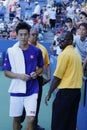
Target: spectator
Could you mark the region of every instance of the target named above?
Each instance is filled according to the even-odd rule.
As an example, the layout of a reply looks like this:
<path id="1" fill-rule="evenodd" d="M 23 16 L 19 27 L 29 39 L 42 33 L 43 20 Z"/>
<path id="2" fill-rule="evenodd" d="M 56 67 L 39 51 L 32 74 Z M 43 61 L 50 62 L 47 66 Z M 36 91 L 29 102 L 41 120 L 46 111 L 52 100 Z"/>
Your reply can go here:
<path id="1" fill-rule="evenodd" d="M 69 16 L 72 20 L 74 16 L 74 12 L 75 8 L 72 4 L 71 2 L 67 8 L 66 7 L 67 14 L 66 14 L 68 18 Z"/>
<path id="2" fill-rule="evenodd" d="M 20 21 L 21 20 L 17 17 L 16 16 L 13 20 L 13 21 L 11 25 L 11 26 L 15 26 L 15 29 L 17 25 Z"/>
<path id="3" fill-rule="evenodd" d="M 27 2 L 30 6 L 30 0 L 27 0 Z"/>
<path id="4" fill-rule="evenodd" d="M 87 6 L 86 2 L 83 2 L 82 5 L 82 11 L 83 11 L 87 13 Z"/>
<path id="5" fill-rule="evenodd" d="M 18 39 L 17 38 L 17 35 L 15 30 L 15 26 L 13 26 L 10 32 L 10 36 L 9 39 L 14 40 Z"/>
<path id="6" fill-rule="evenodd" d="M 3 4 L 3 3 L 4 2 L 0 3 L 0 17 L 4 22 L 5 11 L 6 13 L 6 8 Z"/>
<path id="7" fill-rule="evenodd" d="M 76 6 L 78 4 L 77 1 L 78 0 L 73 0 L 72 3 L 72 5 Z"/>
<path id="8" fill-rule="evenodd" d="M 49 14 L 46 8 L 44 8 L 43 13 L 43 25 L 44 31 L 47 31 L 47 29 L 49 26 Z"/>
<path id="9" fill-rule="evenodd" d="M 12 21 L 14 18 L 16 14 L 16 2 L 12 3 L 14 4 L 9 5 L 9 17 L 11 18 L 8 18 Z"/>
<path id="10" fill-rule="evenodd" d="M 74 42 L 76 38 L 80 36 L 80 28 L 77 28 L 76 31 L 76 35 L 74 35 Z M 75 47 L 75 44 L 74 45 Z"/>
<path id="11" fill-rule="evenodd" d="M 31 17 L 31 16 L 28 15 L 28 19 L 26 21 L 31 27 L 35 24 L 34 23 Z"/>
<path id="12" fill-rule="evenodd" d="M 82 11 L 80 14 L 80 17 L 81 23 L 86 22 L 87 24 L 87 16 L 86 12 Z"/>
<path id="13" fill-rule="evenodd" d="M 86 62 L 85 61 L 85 59 L 87 55 L 87 23 L 81 23 L 79 29 L 80 29 L 80 33 L 79 36 L 75 37 L 74 40 L 75 47 L 76 49 L 79 53 L 82 59 L 82 63 Z"/>
<path id="14" fill-rule="evenodd" d="M 25 9 L 25 19 L 28 19 L 29 14 L 30 16 L 30 10 L 33 8 L 28 4 L 26 4 Z"/>
<path id="15" fill-rule="evenodd" d="M 77 27 L 79 27 L 81 23 L 85 23 L 83 22 L 87 23 L 87 14 L 83 11 L 81 12 L 80 13 L 78 17 L 80 18 L 78 22 L 76 24 Z"/>
<path id="16" fill-rule="evenodd" d="M 2 19 L 0 19 L 0 30 L 3 30 L 4 28 L 4 23 Z"/>
<path id="17" fill-rule="evenodd" d="M 62 30 L 60 31 L 59 31 L 55 34 L 54 39 L 51 46 L 50 47 L 51 53 L 56 56 L 58 56 L 61 52 L 62 51 L 59 46 L 58 37 L 59 39 L 61 32 L 62 34 Z"/>
<path id="18" fill-rule="evenodd" d="M 9 29 L 7 24 L 5 22 L 3 30 L 1 31 L 2 35 L 1 33 L 2 37 L 2 38 L 7 39 L 9 38 Z"/>
<path id="19" fill-rule="evenodd" d="M 50 26 L 52 30 L 54 29 L 56 21 L 56 11 L 54 7 L 53 7 L 50 12 L 49 16 L 50 22 Z"/>
<path id="20" fill-rule="evenodd" d="M 17 4 L 16 7 L 16 18 L 17 16 L 20 20 L 21 18 L 21 8 L 20 4 Z"/>
<path id="21" fill-rule="evenodd" d="M 36 18 L 38 16 L 40 16 L 40 7 L 39 2 L 36 1 L 35 4 L 34 13 L 33 11 L 33 16 L 31 17 Z"/>
<path id="22" fill-rule="evenodd" d="M 74 34 L 75 36 L 76 32 L 76 27 L 75 27 L 71 18 L 66 18 L 65 25 L 66 25 L 66 29 L 67 31 L 71 31 L 73 35 Z"/>

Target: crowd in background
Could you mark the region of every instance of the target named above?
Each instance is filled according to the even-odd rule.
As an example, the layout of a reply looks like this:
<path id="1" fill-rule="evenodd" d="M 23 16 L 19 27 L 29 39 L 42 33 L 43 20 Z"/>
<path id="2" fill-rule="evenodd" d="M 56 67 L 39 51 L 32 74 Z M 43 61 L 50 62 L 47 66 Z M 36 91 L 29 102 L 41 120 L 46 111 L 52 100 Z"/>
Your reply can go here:
<path id="1" fill-rule="evenodd" d="M 23 7 L 21 3 L 22 3 L 22 1 L 18 1 L 13 3 L 14 4 L 9 5 L 8 10 L 9 14 L 9 18 L 5 18 L 6 16 L 5 14 L 7 10 L 3 4 L 2 2 L 0 5 L 0 38 L 12 39 L 16 39 L 17 38 L 16 35 L 15 28 L 17 24 L 20 20 L 26 21 L 28 24 L 37 28 L 39 32 L 39 39 L 42 40 L 43 38 L 43 33 L 47 32 L 49 29 L 50 28 L 53 32 L 55 35 L 59 33 L 59 29 L 60 30 L 66 29 L 65 28 L 70 30 L 70 28 L 74 27 L 74 32 L 73 32 L 75 36 L 76 34 L 76 30 L 78 29 L 79 25 L 83 19 L 86 23 L 87 19 L 87 3 L 80 0 L 79 1 L 75 0 L 65 1 L 61 3 L 57 3 L 55 0 L 51 0 L 49 3 L 49 0 L 47 5 L 40 6 L 39 2 L 35 1 L 34 9 L 32 9 L 31 4 L 31 2 L 29 1 L 25 1 L 26 3 L 26 7 Z M 68 21 L 65 19 L 70 18 L 71 20 L 72 25 L 68 25 L 69 22 L 65 22 Z M 82 14 L 82 18 L 81 16 Z M 32 13 L 31 11 L 32 10 Z"/>

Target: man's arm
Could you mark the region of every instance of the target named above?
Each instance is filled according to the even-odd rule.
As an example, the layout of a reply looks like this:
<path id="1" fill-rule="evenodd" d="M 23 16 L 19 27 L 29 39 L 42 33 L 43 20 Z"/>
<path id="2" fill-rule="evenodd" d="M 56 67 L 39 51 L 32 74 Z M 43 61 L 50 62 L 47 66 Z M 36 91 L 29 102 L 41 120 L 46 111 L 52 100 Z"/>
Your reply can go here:
<path id="1" fill-rule="evenodd" d="M 30 75 L 24 74 L 13 73 L 13 72 L 6 70 L 4 70 L 5 76 L 6 76 L 13 79 L 20 79 L 24 81 L 27 81 L 31 78 Z"/>
<path id="2" fill-rule="evenodd" d="M 86 56 L 85 62 L 83 64 L 83 74 L 85 74 L 85 71 L 87 63 L 87 58 Z"/>
<path id="3" fill-rule="evenodd" d="M 50 66 L 49 64 L 46 68 L 47 80 L 50 80 L 51 76 L 50 78 L 51 75 Z"/>
<path id="4" fill-rule="evenodd" d="M 43 77 L 43 85 L 44 85 L 49 82 L 51 78 L 50 65 L 49 65 L 45 67 L 44 68 L 46 72 L 46 78 Z"/>
<path id="5" fill-rule="evenodd" d="M 45 102 L 47 106 L 48 104 L 48 102 L 50 98 L 53 91 L 57 88 L 61 81 L 61 79 L 54 76 L 54 80 L 53 78 L 50 88 L 46 97 L 45 98 Z"/>
<path id="6" fill-rule="evenodd" d="M 35 79 L 35 77 L 36 79 L 38 75 L 39 77 L 39 73 L 40 75 L 43 71 L 43 67 L 39 67 L 37 71 L 35 72 L 30 73 L 31 78 Z"/>

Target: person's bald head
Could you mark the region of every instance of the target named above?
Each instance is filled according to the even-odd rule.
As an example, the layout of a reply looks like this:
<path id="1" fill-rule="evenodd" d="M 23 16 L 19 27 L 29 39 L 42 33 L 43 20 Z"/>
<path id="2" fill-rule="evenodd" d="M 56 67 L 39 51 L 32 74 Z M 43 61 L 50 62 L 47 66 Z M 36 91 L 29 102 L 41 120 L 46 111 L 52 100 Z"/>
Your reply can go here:
<path id="1" fill-rule="evenodd" d="M 59 40 L 58 38 L 59 42 L 59 46 L 62 50 L 63 49 L 69 45 L 73 45 L 73 34 L 69 31 L 63 31 L 60 35 Z"/>
<path id="2" fill-rule="evenodd" d="M 31 28 L 30 33 L 29 40 L 32 44 L 36 44 L 38 39 L 38 30 L 35 28 Z"/>

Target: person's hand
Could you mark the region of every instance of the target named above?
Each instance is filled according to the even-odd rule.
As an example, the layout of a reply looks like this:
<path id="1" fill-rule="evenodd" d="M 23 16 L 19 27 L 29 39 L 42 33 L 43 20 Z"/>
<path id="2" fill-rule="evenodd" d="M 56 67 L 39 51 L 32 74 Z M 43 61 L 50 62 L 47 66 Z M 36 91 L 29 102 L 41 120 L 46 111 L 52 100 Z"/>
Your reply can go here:
<path id="1" fill-rule="evenodd" d="M 37 77 L 37 73 L 36 72 L 32 72 L 31 74 L 30 72 L 30 75 L 32 79 L 36 79 Z"/>
<path id="2" fill-rule="evenodd" d="M 48 105 L 48 102 L 51 96 L 50 94 L 47 94 L 45 98 L 45 104 Z"/>
<path id="3" fill-rule="evenodd" d="M 47 79 L 43 78 L 43 84 L 41 85 L 44 85 L 50 81 L 50 79 Z"/>
<path id="4" fill-rule="evenodd" d="M 31 76 L 27 74 L 18 74 L 18 76 L 17 77 L 22 80 L 25 81 L 26 81 L 30 80 Z"/>
<path id="5" fill-rule="evenodd" d="M 53 45 L 51 45 L 50 48 L 51 54 L 53 51 Z"/>

